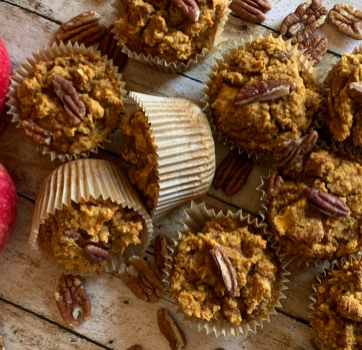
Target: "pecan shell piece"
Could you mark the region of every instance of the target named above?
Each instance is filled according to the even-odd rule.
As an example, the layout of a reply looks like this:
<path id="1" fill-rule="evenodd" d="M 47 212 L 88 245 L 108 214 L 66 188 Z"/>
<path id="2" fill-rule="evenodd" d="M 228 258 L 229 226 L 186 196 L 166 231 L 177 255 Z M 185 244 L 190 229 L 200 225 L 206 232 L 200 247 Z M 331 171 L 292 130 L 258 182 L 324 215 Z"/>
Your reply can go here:
<path id="1" fill-rule="evenodd" d="M 266 199 L 271 200 L 278 195 L 284 183 L 284 180 L 276 173 L 272 172 L 269 179 L 268 186 L 266 193 Z"/>
<path id="2" fill-rule="evenodd" d="M 347 86 L 347 93 L 348 97 L 355 101 L 361 103 L 362 105 L 362 82 L 350 82 Z"/>
<path id="3" fill-rule="evenodd" d="M 100 243 L 91 242 L 87 242 L 84 248 L 84 255 L 87 260 L 92 264 L 95 264 L 100 263 L 109 259 L 110 258 L 109 247 Z"/>
<path id="4" fill-rule="evenodd" d="M 336 217 L 336 218 L 348 216 L 349 210 L 348 206 L 343 203 L 343 202 L 333 195 L 323 191 L 319 189 L 309 187 L 304 190 L 304 193 L 312 206 L 320 212 L 332 217 Z"/>
<path id="5" fill-rule="evenodd" d="M 315 64 L 320 62 L 327 51 L 328 47 L 328 39 L 325 37 L 319 34 L 315 34 L 299 44 L 298 47 L 299 50 L 305 50 L 304 55 L 309 55 L 311 56 L 307 59 L 311 61 L 314 60 Z"/>
<path id="6" fill-rule="evenodd" d="M 355 9 L 352 5 L 342 4 L 336 4 L 333 8 L 329 13 L 329 18 L 332 23 L 337 26 L 338 30 L 349 37 L 358 40 L 362 40 L 362 11 Z"/>
<path id="7" fill-rule="evenodd" d="M 181 350 L 186 347 L 187 344 L 185 335 L 169 313 L 169 311 L 165 309 L 160 309 L 157 315 L 158 325 L 161 332 L 167 339 L 172 350 Z"/>
<path id="8" fill-rule="evenodd" d="M 211 256 L 216 267 L 218 272 L 221 276 L 228 295 L 232 298 L 236 297 L 238 293 L 238 285 L 236 277 L 236 272 L 232 264 L 227 255 L 220 245 L 210 251 Z"/>
<path id="9" fill-rule="evenodd" d="M 167 247 L 168 243 L 167 238 L 163 235 L 159 235 L 155 237 L 154 246 L 154 254 L 155 264 L 156 266 L 159 270 L 162 275 L 164 273 L 165 265 L 165 257 L 167 254 Z"/>
<path id="10" fill-rule="evenodd" d="M 261 23 L 265 21 L 266 17 L 264 13 L 271 9 L 271 4 L 269 0 L 233 0 L 230 7 L 241 19 L 253 23 Z"/>
<path id="11" fill-rule="evenodd" d="M 88 320 L 91 315 L 91 305 L 88 297 L 83 287 L 82 282 L 79 278 L 72 275 L 67 275 L 60 278 L 59 282 L 57 286 L 55 294 L 55 298 L 58 308 L 63 319 L 69 326 L 74 327 L 79 326 L 79 321 L 80 315 L 84 321 Z"/>
<path id="12" fill-rule="evenodd" d="M 189 19 L 194 23 L 198 22 L 200 15 L 200 10 L 198 5 L 195 0 L 171 0 L 172 2 L 180 11 L 182 13 Z"/>
<path id="13" fill-rule="evenodd" d="M 32 120 L 28 119 L 30 120 L 20 120 L 20 125 L 22 129 L 23 129 L 26 136 L 30 138 L 37 144 L 42 146 L 51 144 L 52 134 L 51 132 L 40 127 Z"/>

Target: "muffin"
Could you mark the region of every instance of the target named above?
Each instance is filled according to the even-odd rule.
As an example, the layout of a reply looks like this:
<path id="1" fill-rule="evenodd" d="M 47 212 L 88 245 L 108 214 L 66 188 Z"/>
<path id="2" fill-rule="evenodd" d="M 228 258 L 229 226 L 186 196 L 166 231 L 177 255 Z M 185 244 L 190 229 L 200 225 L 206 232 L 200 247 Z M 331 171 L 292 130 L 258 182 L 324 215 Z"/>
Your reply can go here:
<path id="1" fill-rule="evenodd" d="M 327 272 L 326 277 L 321 278 L 321 284 L 317 285 L 316 289 L 314 310 L 315 324 L 318 335 L 325 345 L 332 349 L 340 349 L 353 350 L 362 348 L 362 270 L 362 262 L 356 261 L 352 263 L 346 262 L 342 268 L 331 270 Z"/>
<path id="2" fill-rule="evenodd" d="M 308 260 L 341 258 L 360 251 L 362 247 L 362 221 L 361 217 L 362 209 L 362 166 L 358 163 L 345 157 L 337 155 L 330 151 L 322 149 L 311 153 L 305 162 L 303 171 L 295 181 L 285 178 L 275 196 L 269 200 L 267 214 L 267 220 L 270 232 L 280 248 L 280 252 L 295 257 Z"/>
<path id="3" fill-rule="evenodd" d="M 178 1 L 164 0 L 159 1 L 153 0 L 120 0 L 123 7 L 123 14 L 121 18 L 115 22 L 119 40 L 118 45 L 125 46 L 130 50 L 138 54 L 150 55 L 156 57 L 169 63 L 173 62 L 177 65 L 180 63 L 185 63 L 191 59 L 202 53 L 203 49 L 211 49 L 213 45 L 215 36 L 219 25 L 224 14 L 225 6 L 225 0 L 200 0 L 190 1 L 188 6 L 177 6 Z M 184 11 L 192 7 L 195 11 Z"/>
<path id="4" fill-rule="evenodd" d="M 65 53 L 48 61 L 40 61 L 36 64 L 29 74 L 17 87 L 17 98 L 20 109 L 20 124 L 26 135 L 39 145 L 47 146 L 61 154 L 71 154 L 78 155 L 95 149 L 106 140 L 117 125 L 117 120 L 123 109 L 123 104 L 121 98 L 121 87 L 113 69 L 107 65 L 98 55 L 88 51 L 81 53 Z"/>
<path id="5" fill-rule="evenodd" d="M 219 132 L 239 148 L 260 153 L 273 153 L 276 146 L 282 142 L 305 134 L 319 108 L 322 98 L 318 93 L 312 74 L 303 66 L 292 52 L 288 52 L 286 47 L 282 41 L 269 36 L 252 41 L 249 45 L 244 45 L 245 49 L 236 49 L 234 53 L 227 56 L 224 62 L 218 64 L 210 75 L 209 90 L 208 94 L 212 112 L 213 123 Z"/>

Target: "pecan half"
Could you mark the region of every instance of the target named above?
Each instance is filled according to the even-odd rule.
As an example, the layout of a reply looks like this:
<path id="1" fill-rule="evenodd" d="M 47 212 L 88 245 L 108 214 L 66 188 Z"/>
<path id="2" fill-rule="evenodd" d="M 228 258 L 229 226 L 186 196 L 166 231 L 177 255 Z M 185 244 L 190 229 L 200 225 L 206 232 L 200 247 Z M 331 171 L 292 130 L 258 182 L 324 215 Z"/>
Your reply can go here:
<path id="1" fill-rule="evenodd" d="M 109 247 L 109 246 L 99 243 L 91 242 L 87 242 L 84 248 L 84 255 L 87 260 L 92 264 L 97 264 L 109 259 L 110 258 Z"/>
<path id="2" fill-rule="evenodd" d="M 224 159 L 220 164 L 217 169 L 213 180 L 213 185 L 215 189 L 220 189 L 224 184 L 228 177 L 231 173 L 237 162 L 239 158 L 237 151 L 231 151 Z M 243 153 L 243 158 L 246 158 L 246 153 Z"/>
<path id="3" fill-rule="evenodd" d="M 284 179 L 283 181 L 282 177 L 278 176 L 277 173 L 272 172 L 269 179 L 268 187 L 266 193 L 266 199 L 270 200 L 277 196 L 284 183 Z"/>
<path id="4" fill-rule="evenodd" d="M 228 178 L 224 186 L 224 193 L 228 196 L 234 195 L 235 194 L 245 185 L 250 174 L 252 170 L 253 164 L 252 160 L 247 160 L 246 162 L 240 165 L 239 161 L 236 167 L 236 168 Z"/>
<path id="5" fill-rule="evenodd" d="M 311 205 L 320 212 L 333 217 L 344 217 L 348 216 L 349 210 L 348 206 L 346 205 L 336 197 L 330 194 L 319 189 L 311 188 L 309 187 L 304 190 L 304 193 L 308 199 Z"/>
<path id="6" fill-rule="evenodd" d="M 241 19 L 253 23 L 261 23 L 265 21 L 266 17 L 264 13 L 270 10 L 272 6 L 269 0 L 233 0 L 230 7 Z"/>
<path id="7" fill-rule="evenodd" d="M 80 98 L 76 90 L 71 82 L 59 75 L 54 75 L 52 81 L 55 93 L 59 97 L 63 104 L 65 110 L 69 117 L 69 121 L 72 126 L 78 126 L 84 118 L 86 114 L 86 108 L 84 102 Z"/>
<path id="8" fill-rule="evenodd" d="M 347 93 L 348 97 L 362 104 L 362 82 L 350 82 L 347 86 Z"/>
<path id="9" fill-rule="evenodd" d="M 165 309 L 160 309 L 157 314 L 158 324 L 159 328 L 161 332 L 167 339 L 172 350 L 180 350 L 186 347 L 187 344 L 185 335 L 169 313 L 169 311 Z"/>
<path id="10" fill-rule="evenodd" d="M 20 120 L 20 125 L 24 131 L 25 135 L 33 140 L 33 141 L 39 145 L 50 145 L 51 143 L 52 134 L 51 132 L 40 127 L 33 121 L 29 119 L 30 120 Z"/>
<path id="11" fill-rule="evenodd" d="M 250 85 L 241 88 L 237 93 L 235 100 L 235 105 L 242 105 L 251 103 L 256 102 L 262 102 L 277 99 L 289 95 L 295 88 L 295 83 L 290 81 L 279 80 L 271 80 L 269 81 L 263 81 Z"/>
<path id="12" fill-rule="evenodd" d="M 305 50 L 304 55 L 309 55 L 311 56 L 307 59 L 311 61 L 314 60 L 315 64 L 320 62 L 322 58 L 325 54 L 327 52 L 328 46 L 328 39 L 325 37 L 319 34 L 315 34 L 298 45 L 298 49 L 301 50 Z"/>
<path id="13" fill-rule="evenodd" d="M 64 236 L 75 240 L 75 241 L 79 246 L 83 248 L 86 244 L 87 243 L 87 239 L 79 232 L 70 230 L 65 230 L 63 234 Z"/>
<path id="14" fill-rule="evenodd" d="M 316 30 L 324 24 L 327 16 L 328 10 L 327 8 L 322 6 L 322 0 L 308 0 L 308 1 L 298 6 L 294 13 L 289 14 L 283 21 L 281 25 L 280 30 L 281 34 L 284 35 L 289 34 L 292 38 L 292 44 L 296 44 L 298 42 L 302 42 L 312 35 Z"/>
<path id="15" fill-rule="evenodd" d="M 63 319 L 69 326 L 73 327 L 77 327 L 79 324 L 79 317 L 81 316 L 83 319 L 85 321 L 89 319 L 91 315 L 91 307 L 90 302 L 86 293 L 79 278 L 72 275 L 66 275 L 68 276 L 61 277 L 57 286 L 55 294 L 55 299 L 57 303 L 58 308 Z"/>
<path id="16" fill-rule="evenodd" d="M 352 5 L 342 4 L 336 4 L 333 8 L 329 13 L 329 18 L 332 23 L 337 26 L 338 30 L 349 37 L 358 40 L 362 40 L 362 11 L 355 9 Z"/>
<path id="17" fill-rule="evenodd" d="M 142 346 L 137 344 L 138 345 L 134 345 L 127 349 L 128 350 L 143 350 Z"/>
<path id="18" fill-rule="evenodd" d="M 218 246 L 210 251 L 211 256 L 216 267 L 218 272 L 221 276 L 228 295 L 233 298 L 237 297 L 238 290 L 238 286 L 236 276 L 236 272 L 231 262 L 225 252 L 221 247 L 222 246 Z"/>
<path id="19" fill-rule="evenodd" d="M 275 52 L 273 55 L 273 57 L 284 63 L 288 60 L 289 60 L 294 56 L 292 55 L 294 54 L 290 53 L 285 52 L 287 51 L 282 50 Z"/>
<path id="20" fill-rule="evenodd" d="M 69 21 L 65 23 L 63 23 L 55 34 L 55 41 L 59 44 L 62 40 L 65 44 L 70 41 L 73 45 L 77 42 L 86 46 L 89 46 L 101 40 L 104 35 L 106 31 L 106 28 L 98 23 L 98 22 L 101 17 L 98 13 L 91 11 L 87 11 L 75 17 Z"/>
<path id="21" fill-rule="evenodd" d="M 155 264 L 158 269 L 159 269 L 160 273 L 164 273 L 165 265 L 165 257 L 167 254 L 167 244 L 168 246 L 167 238 L 163 235 L 159 235 L 155 238 L 154 245 L 154 254 Z"/>
<path id="22" fill-rule="evenodd" d="M 145 261 L 139 257 L 133 256 L 129 259 L 130 263 L 128 267 L 123 262 L 119 270 L 120 279 L 123 281 L 136 297 L 142 300 L 147 302 L 154 303 L 158 301 L 163 294 L 164 288 L 162 282 Z"/>
<path id="23" fill-rule="evenodd" d="M 195 0 L 171 0 L 172 2 L 180 11 L 182 13 L 189 19 L 193 22 L 198 22 L 200 15 L 200 10 Z"/>

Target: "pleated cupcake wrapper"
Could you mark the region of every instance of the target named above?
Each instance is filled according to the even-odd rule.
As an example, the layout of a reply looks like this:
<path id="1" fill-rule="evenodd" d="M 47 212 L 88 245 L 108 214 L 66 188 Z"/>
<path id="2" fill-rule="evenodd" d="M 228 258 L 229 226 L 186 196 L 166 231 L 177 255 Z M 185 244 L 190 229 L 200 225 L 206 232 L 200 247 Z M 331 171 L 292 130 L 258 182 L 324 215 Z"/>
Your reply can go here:
<path id="1" fill-rule="evenodd" d="M 251 36 L 247 42 L 243 38 L 241 44 L 234 42 L 234 46 L 232 48 L 228 48 L 228 51 L 221 54 L 222 57 L 214 60 L 214 65 L 210 66 L 211 72 L 207 75 L 207 79 L 204 83 L 205 86 L 202 91 L 205 96 L 200 100 L 203 104 L 203 110 L 207 116 L 211 125 L 212 131 L 224 145 L 229 145 L 230 149 L 238 148 L 240 153 L 246 151 L 249 157 L 254 154 L 258 158 L 262 155 L 266 160 L 270 154 L 259 150 L 241 148 L 233 143 L 233 141 L 229 139 L 218 130 L 214 119 L 211 105 L 212 103 L 211 88 L 212 82 L 211 77 L 213 72 L 217 71 L 221 64 L 226 62 L 235 55 L 236 51 L 241 49 L 246 51 L 254 40 L 264 38 L 264 36 L 260 34 L 257 39 Z M 298 44 L 294 45 L 291 44 L 291 39 L 286 41 L 280 36 L 276 39 L 284 44 L 288 52 L 293 53 L 303 65 L 305 69 L 309 71 L 313 77 L 316 84 L 318 83 L 322 75 L 318 72 L 319 68 L 313 67 L 314 62 L 307 59 L 311 56 L 309 55 L 303 56 L 305 50 L 298 50 Z M 273 37 L 271 33 L 269 37 Z"/>
<path id="2" fill-rule="evenodd" d="M 282 293 L 289 288 L 284 285 L 290 281 L 285 277 L 290 274 L 286 269 L 288 263 L 283 263 L 278 257 L 279 267 L 279 286 L 278 297 L 274 304 L 269 310 L 267 315 L 263 316 L 259 316 L 245 324 L 238 326 L 228 323 L 224 320 L 214 320 L 208 321 L 194 317 L 185 316 L 182 311 L 177 301 L 174 300 L 175 304 L 174 307 L 176 312 L 183 315 L 183 319 L 189 323 L 191 327 L 197 326 L 199 332 L 205 329 L 207 334 L 214 332 L 216 338 L 223 334 L 227 340 L 232 335 L 237 338 L 241 333 L 245 338 L 249 332 L 256 333 L 258 327 L 263 328 L 264 321 L 270 322 L 270 315 L 276 315 L 276 307 L 282 308 L 280 300 L 287 297 Z M 166 257 L 166 266 L 165 270 L 166 276 L 164 281 L 167 285 L 167 290 L 169 291 L 171 281 L 173 264 L 177 253 L 177 248 L 184 234 L 190 232 L 195 234 L 199 233 L 204 226 L 206 222 L 216 218 L 230 218 L 244 222 L 256 229 L 261 230 L 265 230 L 265 225 L 258 223 L 258 219 L 252 219 L 250 215 L 244 216 L 243 211 L 239 210 L 236 214 L 229 211 L 225 216 L 221 210 L 217 215 L 213 209 L 207 209 L 205 203 L 197 205 L 192 201 L 190 209 L 185 210 L 186 218 L 183 220 L 184 228 L 178 231 L 178 238 L 173 239 L 173 245 L 168 247 L 168 254 Z"/>
<path id="3" fill-rule="evenodd" d="M 56 210 L 60 210 L 65 206 L 71 205 L 71 202 L 79 203 L 82 198 L 86 201 L 93 199 L 97 199 L 101 197 L 105 200 L 109 199 L 113 202 L 125 208 L 132 209 L 137 212 L 142 216 L 144 223 L 144 227 L 141 233 L 141 244 L 128 246 L 123 254 L 119 253 L 113 254 L 107 263 L 106 268 L 107 272 L 111 272 L 117 270 L 122 262 L 127 262 L 128 258 L 133 255 L 141 255 L 149 244 L 153 235 L 153 226 L 152 221 L 137 195 L 120 169 L 115 166 L 114 164 L 104 160 L 88 159 L 82 159 L 65 164 L 53 171 L 43 182 L 37 195 L 36 200 L 29 240 L 29 244 L 32 250 L 40 252 L 47 258 L 51 254 L 39 246 L 38 240 L 39 228 L 50 216 L 55 214 Z"/>
<path id="4" fill-rule="evenodd" d="M 215 149 L 214 142 L 208 121 L 201 109 L 189 100 L 184 99 L 157 97 L 134 92 L 130 92 L 129 97 L 139 105 L 147 116 L 157 149 L 158 160 L 157 165 L 159 191 L 155 201 L 155 206 L 150 216 L 157 216 L 165 214 L 171 210 L 193 199 L 204 196 L 210 187 L 215 171 Z"/>
<path id="5" fill-rule="evenodd" d="M 7 95 L 8 99 L 7 105 L 11 108 L 8 113 L 13 116 L 12 121 L 13 122 L 18 124 L 17 128 L 20 128 L 21 113 L 20 104 L 17 94 L 17 88 L 32 72 L 37 64 L 41 61 L 50 61 L 64 54 L 72 54 L 91 53 L 101 55 L 100 51 L 96 51 L 93 47 L 86 48 L 83 44 L 79 46 L 78 41 L 74 46 L 69 42 L 66 46 L 62 41 L 59 45 L 54 42 L 52 46 L 48 46 L 44 49 L 39 49 L 37 53 L 33 53 L 31 57 L 26 59 L 27 63 L 21 64 L 21 69 L 15 70 L 16 74 L 11 79 L 11 85 Z M 38 149 L 44 154 L 49 154 L 52 161 L 58 158 L 63 162 L 83 157 L 87 158 L 90 152 L 98 153 L 98 147 L 105 148 L 105 142 L 110 142 L 113 135 L 113 132 L 103 142 L 96 147 L 80 154 L 70 153 L 63 153 L 51 146 L 38 146 Z M 115 76 L 119 84 L 122 101 L 125 99 L 127 92 L 124 90 L 125 84 L 122 80 L 122 74 L 118 73 L 118 67 L 113 65 L 113 60 L 108 60 L 107 56 L 100 57 L 107 67 L 111 67 L 115 71 Z"/>
<path id="6" fill-rule="evenodd" d="M 143 53 L 139 54 L 130 50 L 127 46 L 123 46 L 122 52 L 126 54 L 131 58 L 142 62 L 161 72 L 168 73 L 183 73 L 193 68 L 221 49 L 222 44 L 228 40 L 227 38 L 222 36 L 226 22 L 231 11 L 229 7 L 231 3 L 231 0 L 225 0 L 226 6 L 224 13 L 217 28 L 214 39 L 213 45 L 211 49 L 203 48 L 202 51 L 193 58 L 189 59 L 186 63 L 182 62 L 178 64 L 172 62 L 168 62 L 164 59 L 157 56 L 148 55 Z M 114 10 L 113 14 L 116 19 L 120 19 L 125 14 L 125 10 L 121 0 L 116 0 L 112 5 Z M 119 41 L 121 34 L 116 25 L 113 31 L 115 38 Z"/>

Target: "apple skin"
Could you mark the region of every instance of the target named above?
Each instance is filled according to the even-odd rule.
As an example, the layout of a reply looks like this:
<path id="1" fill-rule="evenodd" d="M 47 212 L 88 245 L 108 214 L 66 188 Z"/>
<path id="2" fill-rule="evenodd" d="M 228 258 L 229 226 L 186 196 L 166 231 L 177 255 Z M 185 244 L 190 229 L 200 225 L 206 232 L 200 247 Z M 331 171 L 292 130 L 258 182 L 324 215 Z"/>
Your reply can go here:
<path id="1" fill-rule="evenodd" d="M 0 115 L 4 109 L 6 101 L 6 97 L 8 90 L 10 82 L 11 70 L 12 70 L 10 58 L 7 50 L 4 43 L 3 42 L 0 37 Z"/>
<path id="2" fill-rule="evenodd" d="M 16 222 L 18 202 L 16 190 L 13 182 L 10 176 L 4 167 L 0 163 L 0 252 L 2 251 L 10 238 L 14 228 Z"/>

